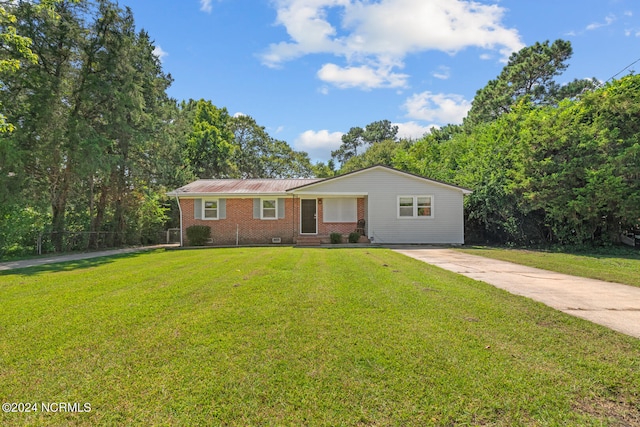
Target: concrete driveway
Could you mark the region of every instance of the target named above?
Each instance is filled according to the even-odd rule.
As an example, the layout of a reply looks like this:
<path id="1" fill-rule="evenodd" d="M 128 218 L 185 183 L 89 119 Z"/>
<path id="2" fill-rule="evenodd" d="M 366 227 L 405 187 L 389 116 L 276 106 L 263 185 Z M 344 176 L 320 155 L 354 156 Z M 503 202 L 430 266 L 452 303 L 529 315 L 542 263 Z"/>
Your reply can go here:
<path id="1" fill-rule="evenodd" d="M 442 248 L 406 247 L 393 249 L 397 252 L 456 273 L 490 284 L 514 294 L 525 296 L 568 314 L 582 318 L 634 337 L 640 338 L 640 288 L 597 280 L 577 277 L 468 254 Z"/>

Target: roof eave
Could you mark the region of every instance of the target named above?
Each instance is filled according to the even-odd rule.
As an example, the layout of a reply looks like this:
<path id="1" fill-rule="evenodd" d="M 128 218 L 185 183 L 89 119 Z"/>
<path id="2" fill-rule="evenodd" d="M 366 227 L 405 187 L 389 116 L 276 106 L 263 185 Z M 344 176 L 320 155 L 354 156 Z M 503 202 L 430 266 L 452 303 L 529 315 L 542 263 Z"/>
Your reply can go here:
<path id="1" fill-rule="evenodd" d="M 290 197 L 290 194 L 283 192 L 255 193 L 223 193 L 201 192 L 177 192 L 173 191 L 166 194 L 171 197 L 185 198 L 200 197 L 243 197 L 247 198 L 272 197 Z"/>
<path id="2" fill-rule="evenodd" d="M 472 190 L 452 184 L 429 178 L 405 171 L 400 170 L 384 165 L 378 164 L 343 174 L 323 179 L 316 182 L 305 184 L 301 186 L 295 187 L 287 190 L 287 192 L 293 192 L 301 189 L 323 184 L 329 181 L 338 180 L 347 177 L 347 176 L 359 174 L 374 169 L 379 168 L 387 170 L 393 173 L 407 176 L 426 181 L 452 189 L 461 191 L 465 195 L 471 194 Z"/>

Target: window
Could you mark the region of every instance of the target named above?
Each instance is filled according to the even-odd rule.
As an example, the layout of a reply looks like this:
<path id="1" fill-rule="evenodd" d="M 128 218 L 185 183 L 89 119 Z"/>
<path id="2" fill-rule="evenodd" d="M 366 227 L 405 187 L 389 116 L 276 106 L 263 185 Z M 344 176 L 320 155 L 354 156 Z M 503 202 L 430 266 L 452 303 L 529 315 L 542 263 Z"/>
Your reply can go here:
<path id="1" fill-rule="evenodd" d="M 431 217 L 431 197 L 429 196 L 425 196 L 423 197 L 417 197 L 417 216 L 420 217 Z"/>
<path id="2" fill-rule="evenodd" d="M 218 200 L 204 200 L 203 207 L 203 219 L 218 219 Z"/>
<path id="3" fill-rule="evenodd" d="M 399 216 L 402 217 L 412 217 L 414 216 L 413 209 L 414 198 L 412 197 L 400 197 L 399 200 Z"/>
<path id="4" fill-rule="evenodd" d="M 428 218 L 432 217 L 432 206 L 433 196 L 398 196 L 398 217 L 401 218 L 420 218 L 418 217 Z"/>
<path id="5" fill-rule="evenodd" d="M 277 199 L 261 199 L 261 219 L 278 219 L 277 210 Z"/>
<path id="6" fill-rule="evenodd" d="M 355 223 L 357 220 L 357 198 L 325 198 L 323 201 L 323 221 L 326 223 Z"/>

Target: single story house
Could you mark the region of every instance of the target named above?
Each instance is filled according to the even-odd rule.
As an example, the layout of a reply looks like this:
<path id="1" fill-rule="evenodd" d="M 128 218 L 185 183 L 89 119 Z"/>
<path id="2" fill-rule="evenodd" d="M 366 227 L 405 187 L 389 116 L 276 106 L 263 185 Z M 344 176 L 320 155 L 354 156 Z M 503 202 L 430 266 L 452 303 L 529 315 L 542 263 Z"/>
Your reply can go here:
<path id="1" fill-rule="evenodd" d="M 364 226 L 359 231 L 371 242 L 382 244 L 464 244 L 463 196 L 472 193 L 467 189 L 383 166 L 373 166 L 342 175 L 323 179 L 201 179 L 172 191 L 167 195 L 177 198 L 180 210 L 181 245 L 189 245 L 185 230 L 192 225 L 206 225 L 211 227 L 212 245 L 234 245 L 283 243 L 290 244 L 309 244 L 328 243 L 330 234 L 336 232 L 347 235 L 357 229 L 359 219 Z"/>

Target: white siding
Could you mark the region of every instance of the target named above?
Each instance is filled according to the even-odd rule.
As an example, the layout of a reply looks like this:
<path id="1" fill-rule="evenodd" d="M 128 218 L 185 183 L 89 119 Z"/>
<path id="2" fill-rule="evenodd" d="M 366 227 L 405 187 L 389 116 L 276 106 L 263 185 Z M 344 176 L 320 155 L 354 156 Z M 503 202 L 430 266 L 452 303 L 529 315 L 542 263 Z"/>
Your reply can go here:
<path id="1" fill-rule="evenodd" d="M 307 187 L 305 190 L 326 193 L 364 192 L 368 194 L 366 207 L 367 219 L 367 233 L 374 243 L 389 244 L 393 243 L 464 244 L 463 191 L 459 189 L 384 168 L 372 168 Z M 398 218 L 397 195 L 433 195 L 433 218 Z"/>

